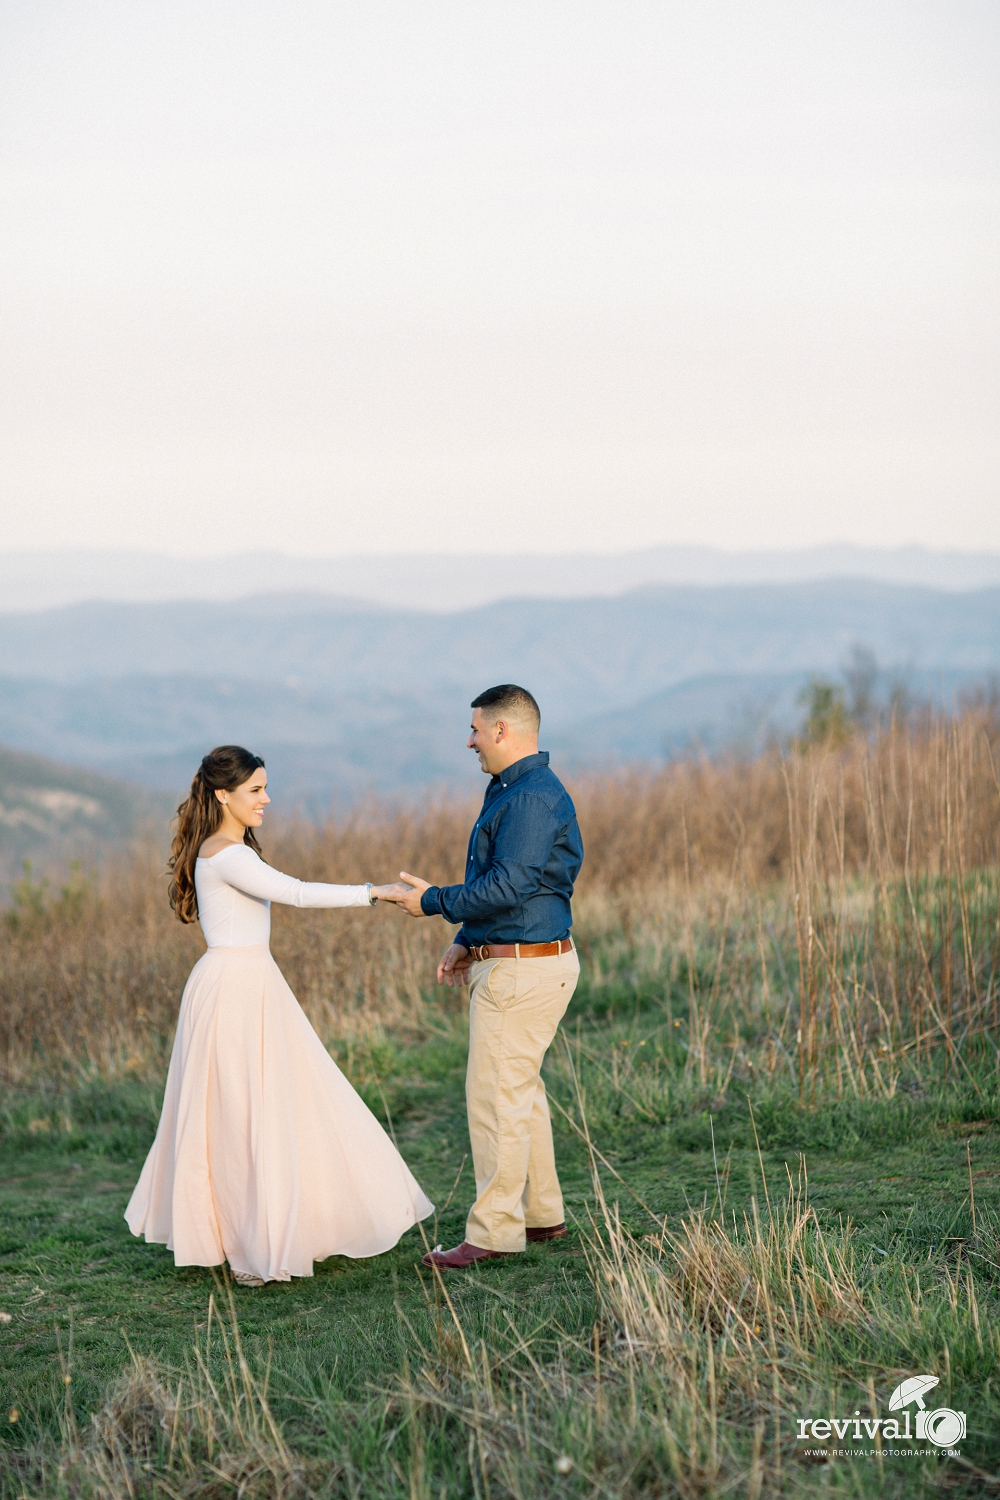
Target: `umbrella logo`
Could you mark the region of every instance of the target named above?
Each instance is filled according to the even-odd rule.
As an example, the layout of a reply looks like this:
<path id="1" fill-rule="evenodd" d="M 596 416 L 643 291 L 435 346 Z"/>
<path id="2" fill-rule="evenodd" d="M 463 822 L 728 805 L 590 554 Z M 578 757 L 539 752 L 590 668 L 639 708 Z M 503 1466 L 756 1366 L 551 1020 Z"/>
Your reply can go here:
<path id="1" fill-rule="evenodd" d="M 940 1383 L 938 1377 L 931 1375 L 909 1377 L 893 1390 L 889 1403 L 889 1409 L 893 1411 L 902 1409 L 915 1402 L 918 1409 L 916 1415 L 916 1437 L 929 1441 L 939 1448 L 951 1448 L 966 1436 L 966 1413 L 943 1407 L 927 1412 L 923 1396 Z"/>
<path id="2" fill-rule="evenodd" d="M 923 1395 L 939 1383 L 939 1378 L 932 1375 L 923 1375 L 908 1378 L 895 1388 L 890 1397 L 888 1408 L 892 1411 L 903 1409 L 915 1401 L 920 1411 L 925 1409 Z"/>

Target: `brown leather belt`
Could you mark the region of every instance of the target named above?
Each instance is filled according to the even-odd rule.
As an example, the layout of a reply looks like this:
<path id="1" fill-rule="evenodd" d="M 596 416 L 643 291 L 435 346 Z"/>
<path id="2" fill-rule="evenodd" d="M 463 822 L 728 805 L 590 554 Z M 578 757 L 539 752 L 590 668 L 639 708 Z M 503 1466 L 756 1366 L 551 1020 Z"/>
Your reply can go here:
<path id="1" fill-rule="evenodd" d="M 533 943 L 472 945 L 469 950 L 474 960 L 478 962 L 494 959 L 513 957 L 518 958 L 536 958 L 559 955 L 572 950 L 573 946 L 572 938 L 545 943 Z"/>

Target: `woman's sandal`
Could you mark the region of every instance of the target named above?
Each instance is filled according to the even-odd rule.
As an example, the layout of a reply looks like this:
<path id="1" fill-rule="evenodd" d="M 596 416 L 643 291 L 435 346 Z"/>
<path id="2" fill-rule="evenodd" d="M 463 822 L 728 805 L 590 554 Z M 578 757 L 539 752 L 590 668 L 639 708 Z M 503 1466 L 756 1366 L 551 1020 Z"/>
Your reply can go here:
<path id="1" fill-rule="evenodd" d="M 246 1287 L 262 1287 L 265 1283 L 263 1279 L 251 1273 L 231 1272 L 232 1279 L 237 1286 Z"/>

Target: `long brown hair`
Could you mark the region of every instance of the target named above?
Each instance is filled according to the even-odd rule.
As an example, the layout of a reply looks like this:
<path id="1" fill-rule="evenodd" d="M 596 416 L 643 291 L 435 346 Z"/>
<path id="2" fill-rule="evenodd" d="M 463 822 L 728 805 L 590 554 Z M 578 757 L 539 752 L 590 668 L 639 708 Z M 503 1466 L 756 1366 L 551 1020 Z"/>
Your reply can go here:
<path id="1" fill-rule="evenodd" d="M 264 761 L 241 746 L 219 746 L 204 757 L 192 781 L 190 795 L 178 806 L 176 831 L 168 864 L 171 875 L 168 891 L 171 908 L 182 923 L 193 923 L 199 918 L 194 878 L 195 863 L 201 846 L 221 825 L 223 808 L 215 794 L 216 790 L 233 791 L 252 777 L 255 770 L 264 768 Z M 253 831 L 246 827 L 242 841 L 258 853 L 262 852 Z"/>

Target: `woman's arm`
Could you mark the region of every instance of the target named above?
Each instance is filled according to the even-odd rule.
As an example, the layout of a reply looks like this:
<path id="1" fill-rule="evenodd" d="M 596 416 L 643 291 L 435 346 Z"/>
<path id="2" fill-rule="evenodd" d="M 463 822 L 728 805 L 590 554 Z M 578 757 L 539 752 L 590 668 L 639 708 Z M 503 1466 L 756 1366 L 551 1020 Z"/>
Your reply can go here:
<path id="1" fill-rule="evenodd" d="M 246 845 L 235 845 L 212 857 L 210 863 L 229 885 L 253 897 L 302 908 L 362 907 L 370 904 L 370 889 L 368 885 L 340 885 L 300 881 L 268 866 Z M 374 888 L 374 894 L 378 895 L 380 888 Z"/>

